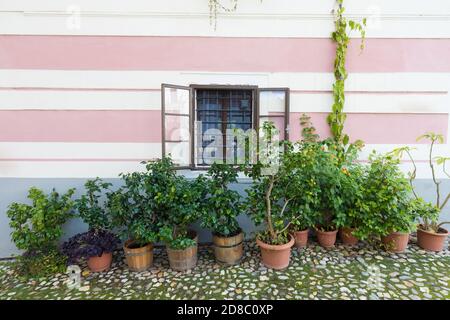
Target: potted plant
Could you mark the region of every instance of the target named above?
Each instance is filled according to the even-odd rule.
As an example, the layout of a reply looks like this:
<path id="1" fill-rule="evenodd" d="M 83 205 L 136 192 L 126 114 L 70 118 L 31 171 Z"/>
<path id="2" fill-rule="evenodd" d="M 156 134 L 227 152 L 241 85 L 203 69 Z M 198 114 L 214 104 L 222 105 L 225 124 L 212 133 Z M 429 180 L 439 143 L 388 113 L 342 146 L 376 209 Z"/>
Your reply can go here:
<path id="1" fill-rule="evenodd" d="M 356 205 L 358 201 L 364 201 L 363 196 L 363 185 L 365 177 L 365 167 L 358 163 L 353 163 L 348 166 L 343 166 L 341 170 L 343 174 L 341 181 L 341 188 L 342 210 L 339 210 L 336 214 L 335 222 L 337 227 L 339 227 L 339 235 L 342 242 L 345 245 L 353 246 L 357 244 L 359 240 L 354 234 L 360 223 L 358 214 L 358 210 Z"/>
<path id="2" fill-rule="evenodd" d="M 357 203 L 359 222 L 358 229 L 354 231 L 355 235 L 361 239 L 367 239 L 373 237 L 380 238 L 386 249 L 392 252 L 402 252 L 406 249 L 409 239 L 410 232 L 414 231 L 416 217 L 411 202 L 412 195 L 410 186 L 407 179 L 399 167 L 400 159 L 393 154 L 379 155 L 374 152 L 369 157 L 369 166 L 367 169 L 367 175 L 363 187 L 363 200 Z"/>
<path id="3" fill-rule="evenodd" d="M 440 187 L 441 182 L 436 178 L 436 166 L 442 166 L 442 172 L 450 179 L 450 175 L 446 168 L 446 163 L 450 158 L 444 157 L 434 157 L 434 148 L 437 143 L 444 143 L 444 138 L 442 135 L 430 132 L 418 137 L 417 142 L 426 138 L 430 143 L 428 162 L 432 176 L 432 180 L 435 187 L 435 192 L 436 200 L 434 205 L 427 203 L 422 199 L 418 197 L 417 192 L 415 192 L 413 182 L 416 177 L 417 166 L 412 155 L 412 148 L 408 147 L 397 148 L 392 153 L 401 157 L 405 154 L 409 157 L 413 165 L 413 170 L 408 173 L 411 187 L 414 195 L 417 201 L 414 204 L 416 212 L 421 221 L 417 227 L 417 242 L 420 247 L 429 251 L 442 251 L 444 247 L 445 241 L 448 235 L 448 231 L 442 227 L 445 224 L 449 224 L 450 222 L 439 222 L 439 218 L 440 214 L 450 199 L 450 192 L 443 199 Z"/>
<path id="4" fill-rule="evenodd" d="M 13 203 L 8 207 L 7 214 L 10 220 L 9 224 L 12 229 L 11 237 L 18 249 L 24 250 L 24 252 L 16 261 L 15 267 L 19 275 L 27 277 L 43 277 L 56 273 L 65 271 L 66 263 L 66 257 L 59 252 L 57 242 L 63 234 L 62 225 L 73 216 L 73 207 L 74 203 L 71 198 L 75 189 L 69 189 L 66 194 L 61 196 L 53 189 L 51 193 L 47 195 L 40 189 L 33 187 L 29 191 L 28 197 L 32 202 L 31 204 Z"/>
<path id="5" fill-rule="evenodd" d="M 97 178 L 93 180 L 88 180 L 85 184 L 86 193 L 82 195 L 80 199 L 75 200 L 75 207 L 78 211 L 78 215 L 88 226 L 87 232 L 76 235 L 63 244 L 63 251 L 68 257 L 68 263 L 76 263 L 86 258 L 89 269 L 93 272 L 101 272 L 109 269 L 112 261 L 112 254 L 119 242 L 118 238 L 110 231 L 112 227 L 111 215 L 107 209 L 106 201 L 101 202 L 101 197 L 105 195 L 103 193 L 108 191 L 111 184 L 104 182 L 101 179 Z"/>
<path id="6" fill-rule="evenodd" d="M 329 140 L 323 142 L 321 146 L 315 146 L 316 154 L 315 158 L 316 164 L 313 172 L 316 182 L 320 189 L 319 198 L 319 205 L 317 209 L 320 213 L 317 220 L 315 228 L 317 239 L 320 245 L 325 248 L 329 248 L 335 245 L 338 228 L 337 218 L 339 214 L 345 211 L 344 203 L 350 192 L 348 189 L 349 184 L 342 183 L 347 179 L 347 169 L 340 164 L 337 154 L 337 145 Z"/>
<path id="7" fill-rule="evenodd" d="M 182 176 L 177 175 L 172 161 L 169 156 L 157 161 L 149 166 L 154 183 L 154 188 L 160 188 L 153 198 L 154 209 L 158 214 L 159 237 L 165 242 L 170 266 L 174 270 L 181 271 L 192 269 L 197 264 L 198 237 L 195 231 L 189 229 L 190 224 L 198 220 L 202 215 L 203 206 L 201 206 L 201 202 L 204 190 L 204 181 L 202 176 L 193 180 L 189 180 Z"/>
<path id="8" fill-rule="evenodd" d="M 237 220 L 238 215 L 243 211 L 240 194 L 236 191 L 229 189 L 229 185 L 237 182 L 238 173 L 237 169 L 230 165 L 224 164 L 213 163 L 207 173 L 207 179 L 204 181 L 205 193 L 202 203 L 204 207 L 201 223 L 202 227 L 212 230 L 215 257 L 218 262 L 228 265 L 237 264 L 241 259 L 243 255 L 243 248 L 244 234 L 241 229 Z"/>
<path id="9" fill-rule="evenodd" d="M 148 163 L 146 171 L 120 174 L 124 185 L 117 190 L 108 194 L 108 209 L 111 213 L 112 217 L 113 226 L 118 228 L 121 236 L 125 241 L 123 248 L 128 266 L 133 271 L 143 271 L 152 266 L 153 260 L 153 243 L 159 239 L 158 234 L 159 230 L 157 216 L 153 204 L 154 192 L 148 192 L 158 185 L 153 184 L 152 178 L 148 170 L 152 166 Z"/>
<path id="10" fill-rule="evenodd" d="M 263 264 L 269 268 L 278 269 L 283 269 L 288 267 L 290 259 L 291 249 L 295 242 L 294 238 L 288 231 L 291 225 L 289 218 L 289 205 L 292 200 L 294 192 L 290 189 L 293 173 L 290 167 L 286 166 L 291 162 L 284 162 L 283 156 L 275 143 L 271 143 L 272 137 L 276 131 L 274 124 L 266 121 L 263 125 L 263 135 L 262 139 L 267 142 L 260 146 L 258 163 L 246 168 L 246 172 L 253 180 L 252 186 L 246 190 L 248 196 L 245 202 L 245 206 L 251 218 L 257 226 L 264 225 L 264 229 L 258 232 L 256 236 L 256 242 L 261 250 L 261 256 Z"/>
<path id="11" fill-rule="evenodd" d="M 317 143 L 309 140 L 304 140 L 293 145 L 289 145 L 284 155 L 284 163 L 291 171 L 289 178 L 290 180 L 290 193 L 292 193 L 291 200 L 289 207 L 290 233 L 295 237 L 295 246 L 300 249 L 307 245 L 310 228 L 314 226 L 318 218 L 318 209 L 320 198 L 320 188 L 315 178 L 315 166 L 317 165 L 316 158 L 317 152 L 320 148 Z"/>

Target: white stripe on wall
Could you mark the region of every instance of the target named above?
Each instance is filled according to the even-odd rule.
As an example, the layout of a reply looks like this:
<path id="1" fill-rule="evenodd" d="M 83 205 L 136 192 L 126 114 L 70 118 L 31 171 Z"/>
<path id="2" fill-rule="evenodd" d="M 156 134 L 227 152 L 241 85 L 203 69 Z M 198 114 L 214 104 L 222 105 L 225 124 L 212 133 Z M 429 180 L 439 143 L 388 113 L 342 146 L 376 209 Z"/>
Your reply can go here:
<path id="1" fill-rule="evenodd" d="M 16 162 L 4 161 L 0 161 L 0 178 L 91 178 L 95 177 L 108 178 L 117 178 L 121 172 L 131 172 L 143 170 L 143 166 L 137 161 L 128 161 L 51 161 L 20 161 Z M 430 168 L 428 164 L 420 161 L 417 165 L 417 179 L 430 179 Z M 406 162 L 401 165 L 402 171 L 406 173 L 412 169 L 412 163 Z M 437 170 L 437 178 L 442 179 L 447 178 L 439 167 Z"/>
<path id="2" fill-rule="evenodd" d="M 0 90 L 0 110 L 44 109 L 71 110 L 161 110 L 161 93 L 159 89 L 145 91 L 141 90 L 134 91 L 106 90 L 50 90 Z M 393 93 L 387 92 L 367 93 L 360 93 L 348 92 L 346 98 L 345 112 L 351 113 L 355 112 L 362 113 L 447 113 L 450 105 L 449 94 L 444 92 L 428 93 Z M 329 112 L 333 101 L 332 93 L 291 91 L 291 112 Z"/>
<path id="3" fill-rule="evenodd" d="M 57 160 L 58 159 L 66 161 L 72 159 L 102 159 L 114 161 L 125 160 L 140 160 L 156 158 L 161 156 L 162 147 L 161 143 L 74 143 L 66 142 L 62 143 L 50 142 L 23 142 L 19 143 L 13 142 L 0 142 L 0 161 L 7 159 L 13 159 L 21 161 L 34 159 L 38 160 L 47 159 Z"/>
<path id="4" fill-rule="evenodd" d="M 208 36 L 297 37 L 329 37 L 334 27 L 331 12 L 335 4 L 334 0 L 311 1 L 271 0 L 260 1 L 256 0 L 240 1 L 237 13 L 220 14 L 216 31 L 210 24 L 207 2 L 203 0 L 185 1 L 178 0 L 164 1 L 135 1 L 131 2 L 115 1 L 58 1 L 43 1 L 42 5 L 36 5 L 35 1 L 27 0 L 19 1 L 0 3 L 0 27 L 3 34 L 88 35 L 105 35 Z M 368 16 L 369 20 L 367 36 L 377 38 L 450 38 L 449 18 L 450 10 L 449 2 L 444 0 L 422 1 L 399 0 L 395 1 L 383 0 L 372 1 L 350 0 L 345 3 L 349 17 L 357 19 Z M 80 27 L 71 27 L 70 14 L 74 10 L 81 10 Z"/>
<path id="5" fill-rule="evenodd" d="M 335 78 L 332 73 L 314 73 L 262 72 L 258 73 L 242 72 L 210 72 L 168 71 L 86 71 L 2 69 L 0 73 L 0 88 L 8 89 L 15 88 L 21 88 L 90 89 L 127 89 L 138 90 L 159 89 L 162 83 L 169 83 L 182 85 L 199 84 L 222 84 L 257 85 L 261 87 L 288 87 L 292 90 L 313 91 L 330 91 Z M 346 85 L 346 91 L 389 92 L 448 93 L 450 86 L 450 73 L 411 73 L 403 72 L 401 73 L 350 73 Z"/>
<path id="6" fill-rule="evenodd" d="M 120 172 L 140 170 L 140 160 L 156 158 L 161 156 L 161 144 L 157 143 L 0 143 L 0 177 L 40 178 L 83 177 L 116 177 Z M 417 150 L 412 150 L 412 155 L 417 162 L 418 170 L 418 178 L 430 178 L 428 162 L 428 145 L 410 145 Z M 370 151 L 375 150 L 379 153 L 389 152 L 401 145 L 387 145 L 367 145 L 361 153 L 360 160 L 367 161 Z M 450 157 L 450 150 L 449 145 L 436 145 L 435 155 Z M 412 164 L 405 155 L 402 168 L 405 173 L 412 169 Z M 438 173 L 439 178 L 446 178 L 439 168 Z"/>

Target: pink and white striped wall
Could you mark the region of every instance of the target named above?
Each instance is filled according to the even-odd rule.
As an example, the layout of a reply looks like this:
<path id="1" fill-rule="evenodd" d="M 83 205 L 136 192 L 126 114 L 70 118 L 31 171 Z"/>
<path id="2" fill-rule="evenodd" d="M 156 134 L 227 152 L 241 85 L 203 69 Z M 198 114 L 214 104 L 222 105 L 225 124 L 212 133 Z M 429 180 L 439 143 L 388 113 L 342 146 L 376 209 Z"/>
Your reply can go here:
<path id="1" fill-rule="evenodd" d="M 139 161 L 161 155 L 161 116 L 160 83 L 188 84 L 250 84 L 265 87 L 289 87 L 291 91 L 291 139 L 297 139 L 300 134 L 298 119 L 302 112 L 309 113 L 320 134 L 325 136 L 329 133 L 325 118 L 332 104 L 334 46 L 329 37 L 333 27 L 330 12 L 335 1 L 323 1 L 319 4 L 308 1 L 266 0 L 262 3 L 246 1 L 235 14 L 219 16 L 218 29 L 214 30 L 209 24 L 206 1 L 133 1 L 129 2 L 105 1 L 77 1 L 81 12 L 79 27 L 71 27 L 66 24 L 73 17 L 66 11 L 69 1 L 56 2 L 44 0 L 38 6 L 33 0 L 0 3 L 0 177 L 41 178 L 116 177 L 120 172 L 140 169 Z M 346 5 L 350 16 L 356 19 L 378 12 L 367 29 L 366 49 L 360 55 L 358 38 L 352 41 L 348 56 L 347 110 L 348 116 L 346 130 L 353 139 L 363 139 L 367 145 L 362 157 L 366 158 L 370 150 L 387 150 L 399 144 L 415 144 L 419 161 L 419 177 L 427 178 L 426 165 L 426 145 L 416 143 L 416 137 L 427 131 L 435 131 L 449 136 L 450 32 L 450 7 L 446 1 L 434 0 L 434 5 L 425 5 L 423 1 L 363 1 L 348 0 Z M 450 156 L 448 144 L 439 147 L 444 154 Z"/>

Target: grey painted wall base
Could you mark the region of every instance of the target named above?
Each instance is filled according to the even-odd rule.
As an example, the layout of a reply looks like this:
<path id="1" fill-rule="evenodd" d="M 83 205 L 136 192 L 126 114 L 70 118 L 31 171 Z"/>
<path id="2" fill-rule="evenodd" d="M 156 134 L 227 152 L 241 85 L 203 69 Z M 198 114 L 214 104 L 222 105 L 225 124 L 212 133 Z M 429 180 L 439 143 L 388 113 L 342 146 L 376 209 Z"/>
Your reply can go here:
<path id="1" fill-rule="evenodd" d="M 75 197 L 79 197 L 83 191 L 86 179 L 38 179 L 2 178 L 0 181 L 0 258 L 8 257 L 20 253 L 10 239 L 9 219 L 6 215 L 8 205 L 13 202 L 23 202 L 28 203 L 27 195 L 29 187 L 34 186 L 49 192 L 54 187 L 57 191 L 62 193 L 73 187 L 77 189 Z M 415 184 L 419 195 L 430 201 L 435 201 L 434 191 L 434 186 L 431 180 L 417 180 Z M 77 233 L 86 231 L 87 227 L 83 222 L 78 219 L 73 219 L 64 226 L 65 233 L 62 241 Z M 255 231 L 255 227 L 251 221 L 247 216 L 240 216 L 239 221 L 241 226 L 248 237 Z M 211 242 L 211 233 L 207 230 L 201 229 L 197 223 L 192 227 L 199 232 L 199 238 L 200 242 Z M 250 181 L 246 179 L 232 187 L 245 195 L 244 190 L 249 187 Z M 450 181 L 446 180 L 441 184 L 442 194 L 450 191 Z M 450 221 L 449 206 L 441 216 L 442 220 Z M 104 180 L 112 183 L 117 187 L 121 183 L 120 179 L 106 179 Z"/>

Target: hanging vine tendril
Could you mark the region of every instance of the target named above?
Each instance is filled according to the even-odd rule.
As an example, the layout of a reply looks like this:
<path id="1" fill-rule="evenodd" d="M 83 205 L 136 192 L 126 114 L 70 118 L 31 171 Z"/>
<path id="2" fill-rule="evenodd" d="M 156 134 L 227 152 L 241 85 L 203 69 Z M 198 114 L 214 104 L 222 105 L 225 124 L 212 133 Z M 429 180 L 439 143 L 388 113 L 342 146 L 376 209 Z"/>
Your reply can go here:
<path id="1" fill-rule="evenodd" d="M 217 16 L 220 10 L 221 11 L 228 12 L 232 12 L 236 11 L 238 3 L 238 0 L 228 0 L 230 1 L 230 5 L 228 6 L 224 6 L 221 2 L 221 0 L 207 0 L 209 1 L 210 21 L 210 25 L 214 26 L 215 30 L 217 26 Z"/>

